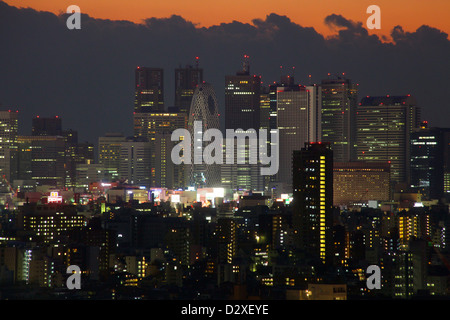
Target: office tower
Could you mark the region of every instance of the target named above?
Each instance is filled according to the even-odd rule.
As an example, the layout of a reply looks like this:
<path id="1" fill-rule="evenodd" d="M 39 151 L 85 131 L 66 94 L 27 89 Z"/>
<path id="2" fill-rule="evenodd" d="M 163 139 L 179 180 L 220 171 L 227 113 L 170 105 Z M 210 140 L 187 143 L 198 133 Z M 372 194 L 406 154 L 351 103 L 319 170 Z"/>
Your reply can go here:
<path id="1" fill-rule="evenodd" d="M 48 185 L 58 187 L 64 187 L 66 177 L 65 164 L 65 141 L 63 136 L 18 136 L 17 140 L 19 149 L 19 173 L 20 179 L 29 180 L 34 180 L 37 185 Z"/>
<path id="2" fill-rule="evenodd" d="M 313 142 L 314 140 L 309 138 L 309 93 L 304 86 L 296 85 L 294 86 L 286 86 L 277 88 L 277 128 L 279 132 L 279 157 L 280 161 L 279 170 L 277 176 L 277 181 L 282 182 L 288 185 L 290 191 L 292 188 L 292 151 L 301 149 L 306 142 Z"/>
<path id="3" fill-rule="evenodd" d="M 333 207 L 333 154 L 330 143 L 313 142 L 309 143 L 305 143 L 305 147 L 300 150 L 294 150 L 293 155 L 293 224 L 297 238 L 297 245 L 299 249 L 303 250 L 312 257 L 320 259 L 324 263 L 330 262 L 332 258 L 332 227 L 333 219 L 332 215 Z"/>
<path id="4" fill-rule="evenodd" d="M 75 186 L 76 172 L 76 168 L 75 159 L 77 156 L 78 132 L 74 130 L 71 129 L 67 130 L 63 130 L 62 135 L 65 140 L 65 159 L 66 157 L 65 169 L 66 173 L 65 184 L 66 187 L 70 188 Z"/>
<path id="5" fill-rule="evenodd" d="M 65 181 L 65 187 L 70 188 L 68 189 L 74 188 L 77 184 L 76 178 L 77 176 L 77 166 L 92 163 L 94 162 L 94 144 L 87 142 L 78 143 L 78 135 L 77 131 L 69 130 L 63 130 L 62 135 L 65 141 L 65 170 L 66 174 Z"/>
<path id="6" fill-rule="evenodd" d="M 63 131 L 62 130 L 62 120 L 59 116 L 55 116 L 51 118 L 37 116 L 32 119 L 32 136 L 62 136 Z"/>
<path id="7" fill-rule="evenodd" d="M 310 142 L 317 142 L 322 141 L 322 87 L 319 85 L 307 85 L 306 89 L 308 93 L 309 100 L 308 105 L 308 138 Z"/>
<path id="8" fill-rule="evenodd" d="M 156 135 L 153 151 L 154 162 L 158 165 L 155 174 L 155 181 L 154 186 L 157 187 L 172 189 L 184 188 L 186 184 L 185 169 L 183 165 L 177 165 L 172 162 L 171 155 L 171 151 L 178 142 L 171 141 L 171 132 L 161 132 Z"/>
<path id="9" fill-rule="evenodd" d="M 119 177 L 124 180 L 129 184 L 134 185 L 147 187 L 147 188 L 151 187 L 151 144 L 148 140 L 141 138 L 127 138 L 127 140 L 121 143 L 120 163 L 119 172 Z"/>
<path id="10" fill-rule="evenodd" d="M 18 112 L 16 111 L 6 110 L 8 111 L 0 111 L 0 186 L 8 191 L 9 191 L 14 179 L 18 179 L 17 164 L 18 159 L 17 156 L 18 149 L 17 143 L 18 121 Z"/>
<path id="11" fill-rule="evenodd" d="M 198 136 L 202 137 L 206 130 L 211 129 L 216 129 L 220 130 L 220 126 L 217 100 L 214 88 L 210 83 L 201 83 L 195 90 L 189 113 L 188 124 L 188 129 L 191 139 L 191 163 L 188 167 L 188 174 L 186 174 L 187 181 L 189 186 L 194 186 L 198 188 L 211 187 L 219 187 L 221 183 L 221 179 L 220 164 L 214 163 L 210 164 L 206 164 L 202 156 L 204 148 L 208 143 L 201 142 L 196 149 L 194 143 Z M 200 123 L 201 127 L 195 127 L 195 123 Z M 198 154 L 202 155 L 197 157 Z"/>
<path id="12" fill-rule="evenodd" d="M 270 113 L 269 126 L 271 130 L 277 129 L 279 133 L 279 145 L 278 143 L 280 164 L 278 174 L 271 179 L 272 182 L 276 182 L 280 184 L 283 193 L 289 193 L 292 189 L 292 180 L 291 176 L 292 170 L 292 151 L 301 149 L 305 142 L 313 142 L 320 141 L 321 135 L 320 111 L 321 101 L 321 90 L 320 86 L 303 86 L 296 83 L 293 76 L 284 76 L 279 83 L 272 84 L 270 87 Z M 273 142 L 270 142 L 271 146 L 275 146 Z"/>
<path id="13" fill-rule="evenodd" d="M 68 231 L 72 228 L 82 227 L 86 225 L 86 218 L 82 215 L 77 214 L 76 206 L 70 204 L 66 204 L 59 202 L 61 203 L 46 203 L 42 204 L 38 203 L 26 203 L 21 207 L 19 209 L 18 218 L 19 230 L 30 232 L 30 236 L 36 240 L 45 243 L 58 243 L 60 239 L 58 238 L 64 231 Z"/>
<path id="14" fill-rule="evenodd" d="M 99 137 L 98 142 L 98 162 L 103 165 L 107 173 L 108 181 L 113 181 L 117 180 L 119 176 L 120 161 L 121 143 L 127 140 L 124 135 L 120 133 L 106 133 L 104 137 Z"/>
<path id="15" fill-rule="evenodd" d="M 369 162 L 371 163 L 355 161 L 356 162 L 334 162 L 333 173 L 333 181 L 334 186 L 333 193 L 333 204 L 336 206 L 348 206 L 362 204 L 368 204 L 369 200 L 380 201 L 386 201 L 390 200 L 390 165 L 386 162 Z"/>
<path id="16" fill-rule="evenodd" d="M 163 69 L 157 68 L 142 67 L 138 66 L 135 71 L 135 99 L 134 112 L 160 112 L 164 110 L 164 82 Z"/>
<path id="17" fill-rule="evenodd" d="M 171 160 L 171 151 L 174 144 L 170 140 L 170 136 L 175 129 L 186 129 L 188 117 L 186 113 L 182 112 L 156 112 L 158 113 L 151 112 L 147 113 L 134 113 L 134 136 L 138 138 L 143 138 L 148 140 L 151 144 L 153 150 L 151 157 L 151 187 L 161 187 L 164 185 L 171 185 L 172 183 L 167 182 L 161 172 L 169 170 L 174 173 L 173 179 L 177 180 L 184 180 L 184 167 L 173 164 Z M 165 144 L 159 140 L 162 136 L 166 136 Z M 166 162 L 160 162 L 161 158 Z"/>
<path id="18" fill-rule="evenodd" d="M 229 75 L 225 77 L 225 130 L 231 129 L 240 134 L 249 134 L 248 130 L 256 130 L 257 135 L 260 128 L 261 77 L 256 75 L 250 75 L 248 60 L 244 60 L 243 69 L 234 75 Z M 258 149 L 247 138 L 245 145 L 242 149 L 238 148 L 236 138 L 231 140 L 226 139 L 224 148 L 228 144 L 234 144 L 234 157 L 233 164 L 225 164 L 221 167 L 222 175 L 222 182 L 226 188 L 237 191 L 244 190 L 263 191 L 265 187 L 264 184 L 264 177 L 260 173 L 261 163 L 249 164 L 250 154 L 258 154 Z M 246 160 L 246 164 L 237 164 L 237 159 L 241 156 Z"/>
<path id="19" fill-rule="evenodd" d="M 260 101 L 260 128 L 263 129 L 270 130 L 270 110 L 271 112 L 270 105 L 270 92 L 269 87 L 265 86 L 261 88 Z"/>
<path id="20" fill-rule="evenodd" d="M 343 77 L 339 77 L 322 80 L 320 85 L 322 93 L 321 99 L 322 103 L 321 109 L 322 141 L 326 142 L 330 142 L 332 147 L 335 161 L 340 162 L 347 162 L 354 159 L 354 151 L 353 147 L 355 138 L 355 115 L 357 104 L 357 85 L 350 80 Z"/>
<path id="21" fill-rule="evenodd" d="M 180 68 L 175 69 L 175 106 L 179 112 L 188 113 L 190 108 L 191 103 L 194 92 L 197 85 L 203 83 L 203 69 L 199 68 L 198 64 L 194 67 L 189 65 L 184 68 L 178 67 Z"/>
<path id="22" fill-rule="evenodd" d="M 167 132 L 172 133 L 175 129 L 182 128 L 187 128 L 187 120 L 188 118 L 186 113 L 178 112 L 177 113 L 161 112 L 154 113 L 153 111 L 148 113 L 134 113 L 133 117 L 134 121 L 134 136 L 138 138 L 143 138 L 147 139 L 151 142 L 155 141 L 157 133 L 162 133 Z"/>
<path id="23" fill-rule="evenodd" d="M 449 157 L 450 147 L 450 128 L 428 128 L 426 123 L 422 123 L 420 128 L 411 133 L 411 147 L 410 160 L 411 166 L 410 170 L 411 174 L 411 189 L 419 192 L 423 195 L 423 199 L 440 199 L 450 196 L 444 190 L 445 177 L 449 175 L 450 171 L 450 161 Z"/>
<path id="24" fill-rule="evenodd" d="M 250 75 L 249 65 L 247 61 L 244 61 L 242 71 L 238 71 L 235 75 L 231 75 L 225 76 L 225 129 L 240 129 L 244 130 L 253 129 L 258 130 L 260 127 L 260 105 L 261 83 L 261 77 L 256 75 Z"/>
<path id="25" fill-rule="evenodd" d="M 420 124 L 420 110 L 414 97 L 409 96 L 389 96 L 367 97 L 363 98 L 357 109 L 356 120 L 357 133 L 356 136 L 356 154 L 357 160 L 369 162 L 387 162 L 391 164 L 391 182 L 393 188 L 398 183 L 408 183 L 409 179 L 410 165 L 410 137 L 415 128 L 418 128 Z"/>

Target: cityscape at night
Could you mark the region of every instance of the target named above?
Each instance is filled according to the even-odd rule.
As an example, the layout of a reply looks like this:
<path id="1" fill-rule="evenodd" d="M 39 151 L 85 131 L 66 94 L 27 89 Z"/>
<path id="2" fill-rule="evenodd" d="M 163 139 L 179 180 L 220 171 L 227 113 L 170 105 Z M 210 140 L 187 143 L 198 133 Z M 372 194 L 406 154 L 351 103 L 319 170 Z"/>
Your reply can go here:
<path id="1" fill-rule="evenodd" d="M 324 23 L 340 30 L 326 36 L 276 13 L 254 20 L 252 25 L 235 21 L 198 26 L 178 16 L 148 18 L 142 26 L 126 15 L 109 20 L 91 17 L 79 1 L 81 14 L 51 7 L 51 1 L 22 5 L 16 1 L 0 1 L 0 252 L 0 300 L 169 300 L 173 301 L 388 300 L 448 300 L 450 296 L 450 116 L 448 100 L 450 43 L 445 24 L 436 18 L 437 30 L 430 22 L 406 31 L 399 25 L 371 33 L 364 8 L 356 22 L 329 11 Z M 381 13 L 390 14 L 385 1 L 380 1 Z M 262 305 L 251 305 L 256 313 L 266 312 Z M 190 306 L 182 312 L 194 314 Z"/>

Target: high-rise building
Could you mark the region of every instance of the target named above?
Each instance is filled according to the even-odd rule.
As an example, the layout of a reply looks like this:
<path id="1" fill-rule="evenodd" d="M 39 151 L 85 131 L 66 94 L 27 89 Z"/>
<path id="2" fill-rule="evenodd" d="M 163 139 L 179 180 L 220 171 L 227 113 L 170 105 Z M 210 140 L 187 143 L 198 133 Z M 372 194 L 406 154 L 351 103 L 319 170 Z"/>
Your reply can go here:
<path id="1" fill-rule="evenodd" d="M 62 134 L 62 120 L 59 116 L 55 116 L 50 118 L 48 117 L 43 117 L 37 116 L 32 119 L 32 136 L 61 136 Z"/>
<path id="2" fill-rule="evenodd" d="M 189 113 L 188 124 L 188 129 L 192 142 L 200 135 L 201 137 L 207 129 L 216 129 L 220 130 L 220 126 L 217 99 L 214 88 L 211 84 L 205 82 L 197 86 L 192 101 Z M 219 187 L 221 183 L 221 177 L 220 164 L 215 163 L 209 164 L 205 162 L 202 155 L 200 160 L 196 155 L 200 152 L 201 156 L 206 144 L 202 141 L 198 147 L 202 150 L 196 150 L 194 143 L 191 144 L 191 159 L 188 171 L 186 174 L 187 181 L 189 186 L 194 186 L 198 188 L 207 187 Z M 196 123 L 200 123 L 200 128 L 196 127 Z"/>
<path id="3" fill-rule="evenodd" d="M 292 170 L 292 151 L 301 149 L 305 142 L 312 142 L 321 141 L 321 87 L 316 85 L 304 86 L 295 82 L 294 75 L 282 76 L 279 83 L 274 83 L 269 86 L 269 112 L 268 121 L 271 132 L 278 130 L 279 138 L 278 146 L 280 163 L 279 167 L 278 174 L 270 177 L 270 182 L 278 184 L 281 193 L 290 193 L 292 189 L 292 180 L 291 176 Z M 269 140 L 270 147 L 276 147 L 275 142 Z"/>
<path id="4" fill-rule="evenodd" d="M 151 142 L 156 140 L 156 134 L 166 132 L 172 133 L 175 129 L 182 128 L 187 128 L 187 122 L 188 118 L 186 113 L 179 112 L 175 113 L 165 112 L 158 112 L 156 113 L 150 112 L 148 113 L 134 113 L 133 117 L 134 119 L 134 136 L 138 138 L 143 138 L 147 139 Z"/>
<path id="5" fill-rule="evenodd" d="M 339 76 L 339 77 L 322 80 L 320 85 L 321 89 L 321 117 L 322 141 L 326 142 L 330 142 L 332 147 L 335 161 L 340 162 L 347 162 L 354 159 L 355 122 L 355 118 L 357 103 L 357 97 L 358 91 L 357 86 L 349 79 Z"/>
<path id="6" fill-rule="evenodd" d="M 260 128 L 263 129 L 270 130 L 270 110 L 271 112 L 270 105 L 270 91 L 269 87 L 265 86 L 261 87 L 260 100 Z"/>
<path id="7" fill-rule="evenodd" d="M 353 162 L 334 162 L 333 173 L 333 179 L 334 183 L 333 192 L 334 198 L 333 202 L 335 206 L 348 206 L 362 204 L 368 204 L 369 200 L 382 201 L 386 201 L 390 200 L 390 165 L 385 162 L 375 163 L 377 162 L 370 163 L 355 161 Z"/>
<path id="8" fill-rule="evenodd" d="M 18 136 L 17 140 L 19 149 L 18 159 L 19 167 L 18 171 L 20 179 L 29 180 L 34 180 L 37 185 L 48 185 L 58 187 L 64 187 L 66 178 L 65 163 L 65 139 L 61 136 Z"/>
<path id="9" fill-rule="evenodd" d="M 308 253 L 311 257 L 319 259 L 325 263 L 331 262 L 333 249 L 332 245 L 333 201 L 333 153 L 330 143 L 312 142 L 310 143 L 305 143 L 305 147 L 300 150 L 294 150 L 293 155 L 293 224 L 296 234 L 298 248 Z"/>
<path id="10" fill-rule="evenodd" d="M 184 167 L 173 164 L 171 160 L 171 151 L 174 144 L 170 141 L 170 136 L 173 131 L 177 129 L 186 129 L 188 117 L 186 113 L 182 112 L 160 112 L 156 113 L 151 112 L 147 113 L 134 113 L 134 136 L 138 138 L 143 138 L 148 140 L 152 144 L 151 167 L 151 187 L 162 187 L 173 184 L 169 180 L 175 179 L 175 181 L 184 180 Z M 175 174 L 168 180 L 166 180 L 166 173 Z M 164 136 L 164 141 L 159 140 Z"/>
<path id="11" fill-rule="evenodd" d="M 17 156 L 18 148 L 17 144 L 18 124 L 18 112 L 16 111 L 6 110 L 8 111 L 0 111 L 0 182 L 0 187 L 8 189 L 10 184 L 11 186 L 14 179 L 18 179 L 17 174 L 17 160 L 18 162 Z"/>
<path id="12" fill-rule="evenodd" d="M 119 177 L 120 160 L 121 146 L 122 142 L 126 141 L 126 137 L 121 133 L 106 133 L 104 137 L 99 137 L 98 142 L 98 162 L 103 165 L 107 174 L 108 179 L 111 181 L 117 180 Z"/>
<path id="13" fill-rule="evenodd" d="M 229 75 L 225 77 L 225 129 L 240 129 L 244 130 L 253 129 L 258 130 L 260 127 L 260 105 L 261 83 L 261 77 L 256 75 L 251 75 L 248 62 L 244 62 L 243 70 L 236 73 L 236 75 Z"/>
<path id="14" fill-rule="evenodd" d="M 69 188 L 75 186 L 76 171 L 76 167 L 75 160 L 77 156 L 78 132 L 74 130 L 71 129 L 67 130 L 63 130 L 62 135 L 65 140 L 65 156 L 66 160 L 65 167 L 66 175 L 65 182 L 65 186 Z"/>
<path id="15" fill-rule="evenodd" d="M 239 134 L 249 134 L 248 130 L 256 130 L 257 134 L 261 124 L 260 103 L 261 105 L 261 77 L 256 75 L 251 75 L 249 68 L 248 58 L 246 55 L 243 64 L 243 69 L 234 75 L 229 75 L 225 77 L 225 130 L 233 130 Z M 222 182 L 225 187 L 235 191 L 244 190 L 263 191 L 265 178 L 260 173 L 261 164 L 259 162 L 249 164 L 250 154 L 258 154 L 258 148 L 247 139 L 243 148 L 238 148 L 237 139 L 227 137 L 224 148 L 228 145 L 233 144 L 234 148 L 234 157 L 233 164 L 224 164 L 221 168 Z M 237 160 L 240 156 L 247 160 L 245 164 L 238 164 Z"/>
<path id="16" fill-rule="evenodd" d="M 357 133 L 356 136 L 356 154 L 357 160 L 368 162 L 387 162 L 391 164 L 391 176 L 392 188 L 398 183 L 406 184 L 409 180 L 410 164 L 410 137 L 415 128 L 418 128 L 420 124 L 420 111 L 415 99 L 409 95 L 405 96 L 389 96 L 367 97 L 363 98 L 357 109 L 356 120 Z"/>
<path id="17" fill-rule="evenodd" d="M 87 142 L 78 143 L 78 135 L 77 131 L 69 130 L 63 130 L 62 135 L 65 141 L 65 170 L 66 174 L 65 183 L 65 187 L 69 188 L 74 188 L 77 184 L 76 180 L 77 174 L 77 166 L 94 162 L 94 144 Z"/>
<path id="18" fill-rule="evenodd" d="M 233 217 L 224 216 L 220 216 L 217 221 L 215 233 L 216 237 L 217 262 L 219 264 L 231 264 L 236 254 L 238 249 L 237 244 L 237 224 Z"/>
<path id="19" fill-rule="evenodd" d="M 147 140 L 143 138 L 127 138 L 127 140 L 121 143 L 119 175 L 120 179 L 126 180 L 128 184 L 142 186 L 149 188 L 151 185 L 151 143 Z"/>
<path id="20" fill-rule="evenodd" d="M 309 142 L 308 135 L 308 93 L 304 86 L 298 86 L 283 87 L 277 88 L 277 128 L 279 131 L 279 159 L 280 163 L 277 176 L 277 180 L 291 185 L 292 177 L 292 154 L 293 150 L 299 150 L 304 146 L 305 142 Z"/>
<path id="21" fill-rule="evenodd" d="M 422 123 L 420 128 L 411 133 L 410 169 L 411 179 L 410 181 L 412 189 L 421 193 L 424 200 L 449 198 L 450 194 L 445 191 L 445 177 L 450 175 L 450 128 L 428 128 L 426 123 Z"/>
<path id="22" fill-rule="evenodd" d="M 195 89 L 197 85 L 203 82 L 203 69 L 199 68 L 198 64 L 194 67 L 189 65 L 184 68 L 180 67 L 175 70 L 175 106 L 180 112 L 187 113 L 189 112 L 192 99 Z"/>
<path id="23" fill-rule="evenodd" d="M 135 71 L 135 97 L 134 112 L 159 112 L 164 111 L 164 82 L 163 69 L 157 68 L 142 67 L 138 66 Z"/>

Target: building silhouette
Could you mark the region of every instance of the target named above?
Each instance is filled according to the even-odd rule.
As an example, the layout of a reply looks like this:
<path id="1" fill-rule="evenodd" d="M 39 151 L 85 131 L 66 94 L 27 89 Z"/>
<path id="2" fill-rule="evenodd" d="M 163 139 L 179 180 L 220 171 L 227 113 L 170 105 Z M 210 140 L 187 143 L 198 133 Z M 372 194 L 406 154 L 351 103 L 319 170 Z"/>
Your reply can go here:
<path id="1" fill-rule="evenodd" d="M 164 74 L 163 69 L 159 68 L 142 67 L 138 66 L 135 70 L 135 95 L 134 112 L 159 112 L 164 110 Z"/>
<path id="2" fill-rule="evenodd" d="M 300 150 L 293 151 L 293 169 L 292 174 L 293 178 L 293 225 L 296 233 L 297 241 L 297 247 L 309 255 L 314 259 L 318 259 L 325 263 L 330 263 L 333 256 L 332 238 L 333 210 L 333 152 L 329 143 L 314 142 L 312 143 L 305 143 L 305 147 Z"/>

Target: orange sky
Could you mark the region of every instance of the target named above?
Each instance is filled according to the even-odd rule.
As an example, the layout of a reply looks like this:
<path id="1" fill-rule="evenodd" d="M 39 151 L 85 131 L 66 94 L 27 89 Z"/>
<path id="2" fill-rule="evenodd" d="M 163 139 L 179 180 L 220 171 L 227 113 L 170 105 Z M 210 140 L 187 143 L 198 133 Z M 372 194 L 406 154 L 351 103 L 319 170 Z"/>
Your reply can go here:
<path id="1" fill-rule="evenodd" d="M 365 23 L 369 15 L 365 12 L 368 5 L 377 4 L 381 9 L 381 31 L 368 30 L 370 33 L 389 34 L 392 28 L 397 25 L 401 25 L 405 31 L 415 31 L 417 27 L 426 24 L 450 34 L 450 0 L 434 0 L 430 1 L 416 0 L 294 0 L 283 0 L 278 5 L 276 0 L 68 0 L 4 0 L 7 4 L 19 7 L 30 7 L 35 9 L 57 13 L 65 11 L 68 6 L 73 4 L 79 6 L 82 12 L 96 18 L 119 20 L 127 20 L 138 22 L 147 17 L 168 17 L 174 14 L 180 15 L 186 19 L 202 26 L 207 26 L 235 20 L 243 22 L 250 22 L 255 18 L 263 18 L 271 12 L 287 16 L 293 21 L 307 27 L 313 27 L 319 32 L 325 35 L 332 33 L 323 21 L 326 16 L 333 13 L 342 15 L 348 19 Z"/>

